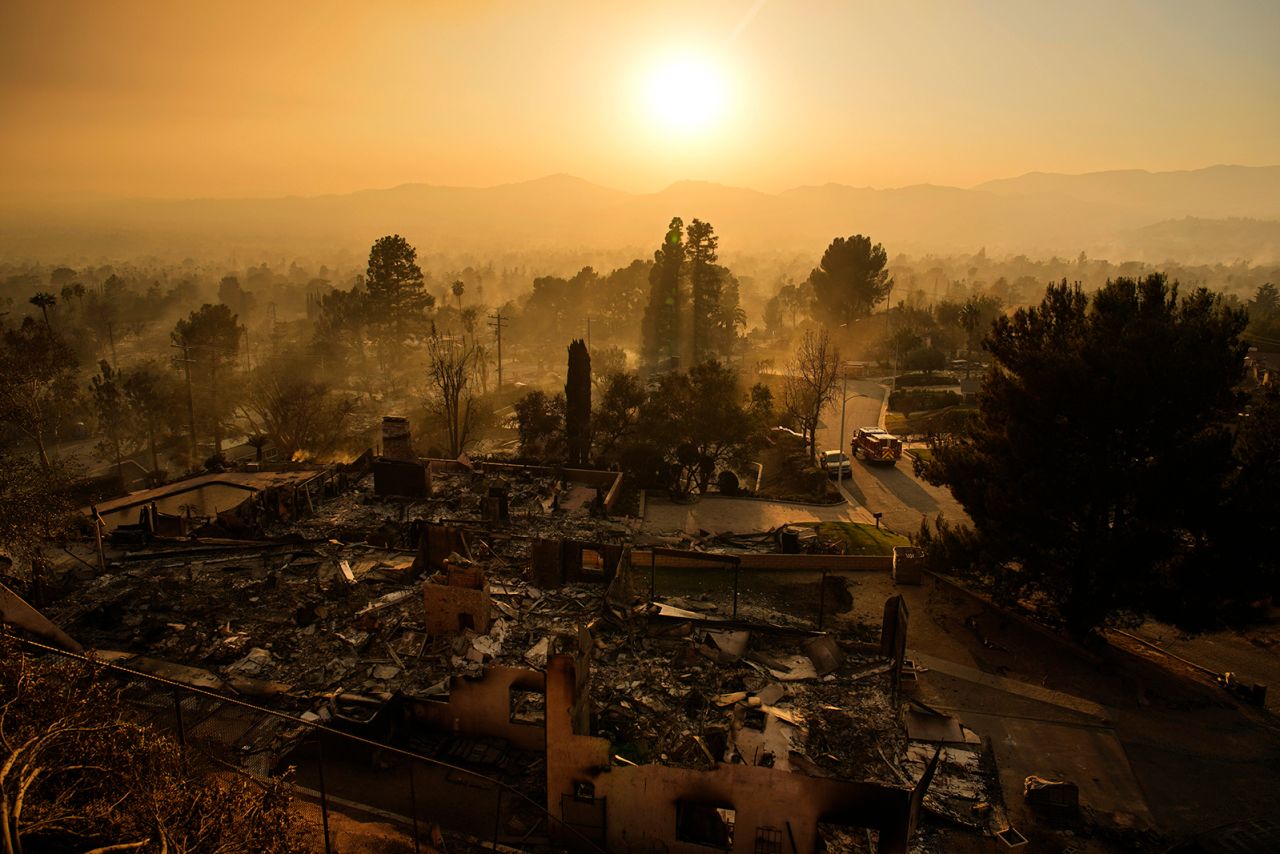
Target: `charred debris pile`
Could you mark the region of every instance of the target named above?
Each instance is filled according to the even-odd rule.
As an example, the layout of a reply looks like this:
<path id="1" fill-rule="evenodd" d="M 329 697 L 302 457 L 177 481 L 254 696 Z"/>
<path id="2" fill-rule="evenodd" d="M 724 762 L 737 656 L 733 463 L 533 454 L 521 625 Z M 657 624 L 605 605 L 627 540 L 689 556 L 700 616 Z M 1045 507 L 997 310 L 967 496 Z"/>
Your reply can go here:
<path id="1" fill-rule="evenodd" d="M 261 518 L 254 539 L 168 537 L 151 530 L 102 543 L 100 572 L 78 571 L 80 582 L 43 612 L 69 635 L 104 659 L 296 716 L 358 731 L 425 752 L 447 735 L 547 753 L 545 671 L 551 658 L 571 650 L 583 658 L 587 734 L 609 740 L 611 765 L 657 765 L 711 771 L 722 765 L 745 765 L 814 777 L 907 788 L 920 784 L 937 744 L 950 742 L 926 806 L 955 824 L 981 825 L 974 807 L 992 799 L 993 786 L 978 738 L 941 713 L 915 711 L 956 730 L 914 738 L 909 731 L 911 664 L 904 661 L 906 618 L 839 634 L 785 618 L 785 600 L 762 607 L 719 607 L 696 595 L 656 595 L 652 570 L 635 552 L 636 521 L 608 514 L 618 475 L 446 461 L 397 462 L 397 473 L 410 472 L 409 486 L 378 476 L 378 459 L 367 459 L 326 480 L 343 487 L 307 495 L 302 513 Z M 271 771 L 306 739 L 306 728 L 275 719 L 232 736 L 245 764 Z M 698 542 L 713 558 L 783 550 L 781 531 Z"/>

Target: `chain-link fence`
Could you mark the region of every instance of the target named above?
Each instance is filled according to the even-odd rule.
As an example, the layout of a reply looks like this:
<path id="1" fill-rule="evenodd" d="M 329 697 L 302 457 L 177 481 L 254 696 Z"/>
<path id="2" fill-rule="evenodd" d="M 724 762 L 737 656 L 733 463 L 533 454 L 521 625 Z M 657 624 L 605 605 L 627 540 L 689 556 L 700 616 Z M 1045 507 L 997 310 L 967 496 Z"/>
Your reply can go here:
<path id="1" fill-rule="evenodd" d="M 500 739 L 470 738 L 426 730 L 381 729 L 395 737 L 380 740 L 337 728 L 323 721 L 300 717 L 204 689 L 161 675 L 67 651 L 23 638 L 16 638 L 32 655 L 49 654 L 83 662 L 87 668 L 100 668 L 121 682 L 121 697 L 134 719 L 173 736 L 180 746 L 189 773 L 198 774 L 231 769 L 262 779 L 292 769 L 291 785 L 298 796 L 319 804 L 326 852 L 332 852 L 329 815 L 331 809 L 397 822 L 412 835 L 415 852 L 438 845 L 442 829 L 484 848 L 542 842 L 576 850 L 605 850 L 572 827 L 555 819 L 535 797 L 545 798 L 544 755 L 522 755 Z"/>

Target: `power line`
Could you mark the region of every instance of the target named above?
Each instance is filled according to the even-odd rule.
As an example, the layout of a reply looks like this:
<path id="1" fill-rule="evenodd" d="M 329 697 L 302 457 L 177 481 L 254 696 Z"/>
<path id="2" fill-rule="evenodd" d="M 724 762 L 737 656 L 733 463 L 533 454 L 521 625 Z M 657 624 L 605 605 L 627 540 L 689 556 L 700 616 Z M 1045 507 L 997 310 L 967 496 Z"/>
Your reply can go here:
<path id="1" fill-rule="evenodd" d="M 498 389 L 501 390 L 503 386 L 502 347 L 502 333 L 503 327 L 510 321 L 502 316 L 501 309 L 497 309 L 494 314 L 488 316 L 490 319 L 489 326 L 495 329 L 497 341 L 497 360 L 498 382 Z"/>

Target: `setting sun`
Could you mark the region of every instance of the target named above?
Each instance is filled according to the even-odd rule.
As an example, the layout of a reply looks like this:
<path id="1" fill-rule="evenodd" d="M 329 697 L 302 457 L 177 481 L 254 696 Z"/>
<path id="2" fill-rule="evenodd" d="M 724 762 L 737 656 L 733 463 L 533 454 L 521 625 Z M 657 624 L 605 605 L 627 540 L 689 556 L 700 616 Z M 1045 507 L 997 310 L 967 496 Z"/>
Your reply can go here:
<path id="1" fill-rule="evenodd" d="M 726 101 L 726 88 L 724 78 L 719 68 L 704 59 L 686 56 L 667 59 L 654 65 L 648 72 L 645 91 L 648 114 L 657 120 L 664 129 L 689 133 L 705 131 L 713 127 L 722 117 Z"/>

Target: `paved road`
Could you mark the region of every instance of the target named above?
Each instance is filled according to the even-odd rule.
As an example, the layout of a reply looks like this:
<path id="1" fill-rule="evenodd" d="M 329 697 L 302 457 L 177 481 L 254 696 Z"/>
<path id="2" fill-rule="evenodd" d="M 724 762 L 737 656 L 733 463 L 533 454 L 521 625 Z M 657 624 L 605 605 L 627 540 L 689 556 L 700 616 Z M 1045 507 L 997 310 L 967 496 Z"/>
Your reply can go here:
<path id="1" fill-rule="evenodd" d="M 852 467 L 852 478 L 844 481 L 842 486 L 850 500 L 872 512 L 882 512 L 882 524 L 897 532 L 910 535 L 919 529 L 922 518 L 932 520 L 940 513 L 950 521 L 968 522 L 968 517 L 948 489 L 932 486 L 914 475 L 910 460 L 905 457 L 896 467 L 874 466 L 855 460 Z M 840 400 L 836 400 L 824 416 L 824 423 L 818 428 L 818 444 L 820 449 L 849 448 L 849 439 L 858 427 L 878 425 L 886 388 L 879 383 L 867 380 L 849 380 L 848 397 L 845 407 L 845 440 L 840 439 Z"/>

